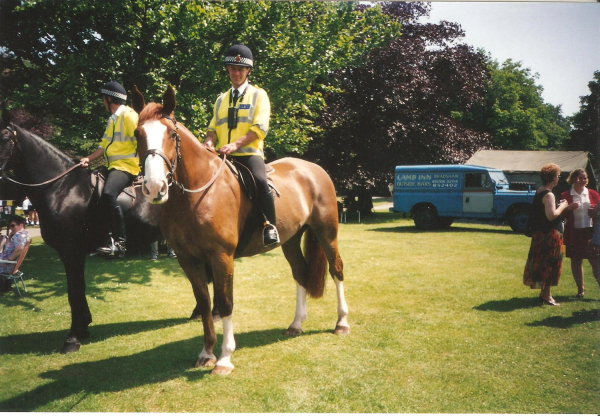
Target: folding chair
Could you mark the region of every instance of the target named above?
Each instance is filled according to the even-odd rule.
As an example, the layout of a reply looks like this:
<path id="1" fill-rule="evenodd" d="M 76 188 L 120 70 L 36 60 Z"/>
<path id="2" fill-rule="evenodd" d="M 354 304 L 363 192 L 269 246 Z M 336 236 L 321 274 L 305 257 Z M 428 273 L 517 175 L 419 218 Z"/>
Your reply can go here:
<path id="1" fill-rule="evenodd" d="M 28 292 L 23 278 L 24 274 L 19 270 L 19 268 L 25 257 L 28 251 L 31 242 L 30 238 L 26 243 L 24 247 L 16 261 L 4 260 L 0 260 L 0 264 L 14 264 L 14 268 L 8 273 L 0 273 L 0 278 L 6 281 L 10 281 L 14 282 L 15 286 L 20 297 L 22 296 L 19 287 L 18 281 L 20 280 L 21 283 L 25 292 Z"/>

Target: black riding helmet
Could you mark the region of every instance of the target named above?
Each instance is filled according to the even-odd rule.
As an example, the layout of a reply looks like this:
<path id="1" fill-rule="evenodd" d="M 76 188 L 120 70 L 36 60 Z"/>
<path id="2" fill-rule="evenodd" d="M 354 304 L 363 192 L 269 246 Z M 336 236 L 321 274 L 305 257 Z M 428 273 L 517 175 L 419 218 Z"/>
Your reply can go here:
<path id="1" fill-rule="evenodd" d="M 118 99 L 114 101 L 117 101 L 123 103 L 127 100 L 127 93 L 125 89 L 122 85 L 114 81 L 112 81 L 105 84 L 102 88 L 100 94 L 101 96 L 104 95 L 112 97 Z"/>
<path id="2" fill-rule="evenodd" d="M 246 46 L 242 44 L 237 44 L 230 47 L 227 52 L 224 59 L 224 65 L 231 65 L 242 66 L 246 67 L 253 68 L 253 56 L 251 50 Z"/>

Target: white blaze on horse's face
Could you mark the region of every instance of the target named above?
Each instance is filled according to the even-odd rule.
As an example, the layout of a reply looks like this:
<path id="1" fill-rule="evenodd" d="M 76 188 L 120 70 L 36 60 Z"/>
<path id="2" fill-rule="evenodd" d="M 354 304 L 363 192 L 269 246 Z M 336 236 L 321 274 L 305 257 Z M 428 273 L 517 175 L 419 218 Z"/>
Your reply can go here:
<path id="1" fill-rule="evenodd" d="M 162 204 L 168 200 L 168 192 L 167 167 L 162 157 L 156 154 L 152 155 L 148 154 L 145 161 L 145 174 L 142 189 L 149 202 L 155 204 Z M 157 119 L 144 124 L 143 129 L 146 134 L 147 150 L 157 149 L 162 151 L 163 140 L 167 131 L 167 127 Z"/>

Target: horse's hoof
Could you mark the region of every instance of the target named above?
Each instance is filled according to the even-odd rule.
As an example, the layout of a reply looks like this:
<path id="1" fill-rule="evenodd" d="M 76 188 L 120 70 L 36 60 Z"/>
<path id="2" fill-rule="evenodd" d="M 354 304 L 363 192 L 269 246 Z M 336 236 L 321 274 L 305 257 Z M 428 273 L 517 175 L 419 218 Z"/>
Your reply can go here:
<path id="1" fill-rule="evenodd" d="M 77 338 L 73 337 L 69 337 L 65 342 L 61 351 L 62 354 L 77 352 L 80 350 L 81 344 Z"/>
<path id="2" fill-rule="evenodd" d="M 337 325 L 334 331 L 334 334 L 337 335 L 345 335 L 350 333 L 350 328 L 347 326 L 345 326 Z"/>
<path id="3" fill-rule="evenodd" d="M 200 314 L 192 313 L 192 314 L 189 319 L 192 320 L 201 320 L 201 316 Z"/>
<path id="4" fill-rule="evenodd" d="M 222 321 L 221 320 L 221 318 L 219 314 L 218 314 L 211 316 L 213 317 L 213 321 L 214 323 Z"/>
<path id="5" fill-rule="evenodd" d="M 300 328 L 295 328 L 289 327 L 285 332 L 284 334 L 287 336 L 298 336 L 303 334 L 303 330 Z"/>
<path id="6" fill-rule="evenodd" d="M 211 367 L 215 365 L 217 361 L 216 358 L 205 358 L 199 357 L 196 361 L 194 365 L 194 368 L 204 368 Z"/>
<path id="7" fill-rule="evenodd" d="M 216 366 L 211 372 L 212 375 L 218 375 L 225 376 L 231 374 L 233 370 L 233 368 L 221 366 Z"/>

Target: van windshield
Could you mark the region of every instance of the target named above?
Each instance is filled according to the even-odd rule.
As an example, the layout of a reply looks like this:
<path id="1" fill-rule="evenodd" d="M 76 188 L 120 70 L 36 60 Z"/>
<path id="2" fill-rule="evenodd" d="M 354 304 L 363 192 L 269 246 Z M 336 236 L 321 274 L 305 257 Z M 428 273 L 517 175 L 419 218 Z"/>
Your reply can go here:
<path id="1" fill-rule="evenodd" d="M 494 183 L 496 185 L 508 186 L 508 182 L 506 177 L 503 172 L 498 172 L 490 171 L 489 174 L 491 178 L 491 179 Z"/>

